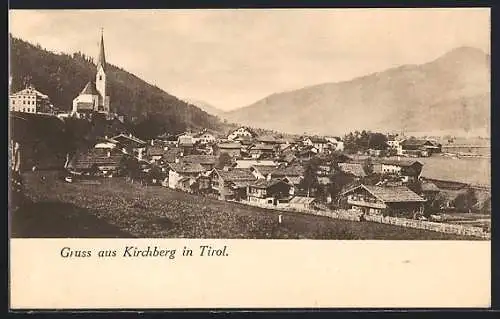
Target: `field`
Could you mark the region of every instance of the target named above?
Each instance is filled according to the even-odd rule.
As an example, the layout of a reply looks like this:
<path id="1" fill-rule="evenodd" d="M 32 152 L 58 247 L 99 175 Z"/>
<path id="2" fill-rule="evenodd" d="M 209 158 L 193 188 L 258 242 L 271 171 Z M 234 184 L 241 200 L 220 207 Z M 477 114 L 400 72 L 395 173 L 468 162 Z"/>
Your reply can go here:
<path id="1" fill-rule="evenodd" d="M 393 240 L 424 239 L 472 239 L 453 235 L 369 222 L 352 222 L 296 213 L 283 213 L 283 223 L 279 224 L 276 212 L 235 203 L 225 202 L 175 191 L 159 186 L 142 186 L 138 184 L 132 184 L 121 178 L 103 179 L 98 182 L 88 183 L 66 183 L 59 177 L 57 172 L 26 172 L 23 177 L 29 202 L 11 216 L 11 237 L 33 237 L 48 238 L 69 237 L 92 238 L 198 238 L 297 239 L 389 239 Z"/>
<path id="2" fill-rule="evenodd" d="M 424 164 L 422 175 L 424 177 L 461 182 L 473 184 L 487 185 L 491 185 L 491 175 L 490 171 L 491 167 L 491 160 L 484 158 L 465 158 L 455 159 L 436 155 L 426 158 L 418 158 L 418 160 Z"/>

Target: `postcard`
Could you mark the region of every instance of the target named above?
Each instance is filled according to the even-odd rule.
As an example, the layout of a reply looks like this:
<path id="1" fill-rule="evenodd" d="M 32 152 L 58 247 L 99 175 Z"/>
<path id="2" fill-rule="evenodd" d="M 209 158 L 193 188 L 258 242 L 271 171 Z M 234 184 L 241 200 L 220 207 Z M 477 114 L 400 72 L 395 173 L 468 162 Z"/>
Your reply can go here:
<path id="1" fill-rule="evenodd" d="M 300 9 L 10 10 L 9 127 L 10 182 L 9 207 L 11 309 L 92 309 L 297 308 L 489 307 L 491 271 L 490 14 L 489 8 L 349 9 Z"/>

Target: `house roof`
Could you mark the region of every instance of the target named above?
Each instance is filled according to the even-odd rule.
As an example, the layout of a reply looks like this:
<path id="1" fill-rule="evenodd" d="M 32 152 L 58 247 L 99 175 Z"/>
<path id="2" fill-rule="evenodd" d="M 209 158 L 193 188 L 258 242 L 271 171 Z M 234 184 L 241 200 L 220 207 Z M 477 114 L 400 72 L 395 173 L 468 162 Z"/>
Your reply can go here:
<path id="1" fill-rule="evenodd" d="M 271 135 L 262 135 L 257 138 L 258 141 L 264 143 L 266 143 L 281 144 L 286 142 L 281 139 Z"/>
<path id="2" fill-rule="evenodd" d="M 148 146 L 146 150 L 146 155 L 149 156 L 162 156 L 165 152 L 164 148 L 160 146 Z"/>
<path id="3" fill-rule="evenodd" d="M 321 143 L 325 144 L 329 142 L 323 137 L 313 136 L 308 138 L 310 139 L 312 143 Z"/>
<path id="4" fill-rule="evenodd" d="M 251 145 L 250 150 L 257 150 L 268 151 L 272 151 L 274 150 L 274 146 L 266 144 L 256 144 L 252 146 Z"/>
<path id="5" fill-rule="evenodd" d="M 413 165 L 416 163 L 417 163 L 423 166 L 424 165 L 420 162 L 416 160 L 406 159 L 383 159 L 379 161 L 382 164 L 388 165 L 392 165 L 404 167 L 408 167 Z"/>
<path id="6" fill-rule="evenodd" d="M 166 162 L 170 163 L 174 163 L 177 156 L 178 156 L 182 153 L 182 149 L 178 148 L 171 148 L 166 151 L 165 150 L 163 154 L 163 158 Z"/>
<path id="7" fill-rule="evenodd" d="M 286 176 L 285 179 L 289 181 L 288 182 L 294 185 L 299 185 L 302 179 L 300 176 Z"/>
<path id="8" fill-rule="evenodd" d="M 290 204 L 311 204 L 314 200 L 315 202 L 315 198 L 311 197 L 307 197 L 295 196 L 290 200 Z"/>
<path id="9" fill-rule="evenodd" d="M 194 163 L 171 163 L 170 165 L 171 169 L 177 172 L 182 174 L 183 173 L 189 174 L 196 173 L 200 173 L 206 171 L 204 167 L 200 164 L 198 163 L 192 164 Z"/>
<path id="10" fill-rule="evenodd" d="M 340 168 L 344 173 L 348 173 L 353 175 L 357 177 L 365 177 L 367 176 L 366 172 L 365 172 L 362 164 L 358 163 L 340 163 L 338 164 Z"/>
<path id="11" fill-rule="evenodd" d="M 269 180 L 259 179 L 249 185 L 252 187 L 259 188 L 263 189 L 268 188 L 277 184 L 280 183 L 289 184 L 284 181 L 279 179 L 273 179 Z"/>
<path id="12" fill-rule="evenodd" d="M 241 144 L 239 143 L 221 143 L 217 146 L 221 149 L 239 149 L 241 148 Z"/>
<path id="13" fill-rule="evenodd" d="M 89 81 L 80 93 L 80 95 L 99 95 L 99 92 L 98 92 L 94 83 L 95 82 Z"/>
<path id="14" fill-rule="evenodd" d="M 115 142 L 121 143 L 134 142 L 138 144 L 146 144 L 146 142 L 142 140 L 131 135 L 127 135 L 122 133 L 118 135 L 111 138 L 110 141 Z"/>
<path id="15" fill-rule="evenodd" d="M 303 167 L 299 165 L 294 165 L 282 168 L 277 168 L 277 169 L 273 171 L 271 175 L 274 177 L 278 177 L 283 176 L 281 177 L 303 176 L 303 175 L 305 171 L 304 167 Z"/>
<path id="16" fill-rule="evenodd" d="M 265 160 L 247 159 L 237 159 L 236 162 L 236 167 L 239 168 L 250 168 L 250 167 L 255 165 L 260 166 L 269 166 L 276 167 L 277 165 L 276 161 L 270 160 Z"/>
<path id="17" fill-rule="evenodd" d="M 382 201 L 386 203 L 407 202 L 425 202 L 426 200 L 421 197 L 417 194 L 412 191 L 408 188 L 404 186 L 386 187 L 367 185 L 362 184 L 343 193 L 344 194 L 348 193 L 360 188 L 363 188 L 375 197 Z"/>
<path id="18" fill-rule="evenodd" d="M 422 191 L 427 192 L 439 192 L 440 190 L 434 183 L 430 182 L 423 182 L 421 186 Z"/>
<path id="19" fill-rule="evenodd" d="M 228 171 L 224 170 L 215 169 L 214 171 L 225 181 L 251 181 L 256 180 L 256 178 L 251 172 L 249 169 L 233 168 L 234 169 L 226 170 Z"/>
<path id="20" fill-rule="evenodd" d="M 250 168 L 256 170 L 261 174 L 265 176 L 266 176 L 276 170 L 276 167 L 272 166 L 256 165 L 254 165 Z"/>
<path id="21" fill-rule="evenodd" d="M 192 163 L 205 164 L 209 164 L 211 165 L 216 163 L 217 159 L 217 157 L 212 155 L 187 155 L 181 158 L 181 162 Z"/>

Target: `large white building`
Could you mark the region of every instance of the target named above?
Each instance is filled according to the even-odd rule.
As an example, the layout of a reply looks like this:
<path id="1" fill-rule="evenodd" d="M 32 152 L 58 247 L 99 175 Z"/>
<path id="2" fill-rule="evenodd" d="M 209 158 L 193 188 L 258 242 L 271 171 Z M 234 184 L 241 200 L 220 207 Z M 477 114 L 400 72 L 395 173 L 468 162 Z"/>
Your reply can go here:
<path id="1" fill-rule="evenodd" d="M 13 111 L 29 113 L 40 114 L 51 114 L 53 111 L 53 107 L 48 96 L 38 91 L 31 85 L 26 88 L 20 91 L 10 95 L 10 110 Z"/>
<path id="2" fill-rule="evenodd" d="M 101 113 L 109 115 L 110 111 L 110 98 L 107 91 L 106 74 L 106 64 L 103 35 L 101 33 L 101 39 L 99 49 L 99 54 L 97 64 L 97 68 L 95 81 L 89 81 L 81 92 L 73 101 L 72 115 L 80 116 L 90 113 L 95 112 Z"/>

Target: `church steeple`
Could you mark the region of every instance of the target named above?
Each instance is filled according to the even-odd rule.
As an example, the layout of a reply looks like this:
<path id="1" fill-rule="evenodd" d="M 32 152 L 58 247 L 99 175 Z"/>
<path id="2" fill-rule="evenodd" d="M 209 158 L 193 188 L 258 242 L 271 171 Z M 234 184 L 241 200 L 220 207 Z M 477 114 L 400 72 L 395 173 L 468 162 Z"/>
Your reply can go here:
<path id="1" fill-rule="evenodd" d="M 105 52 L 104 47 L 103 32 L 103 28 L 101 28 L 101 37 L 99 49 L 99 54 L 97 66 L 98 68 L 100 64 L 104 70 L 106 67 Z"/>

